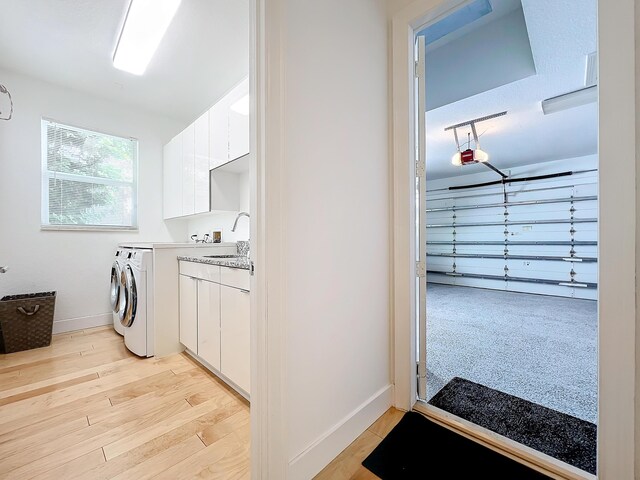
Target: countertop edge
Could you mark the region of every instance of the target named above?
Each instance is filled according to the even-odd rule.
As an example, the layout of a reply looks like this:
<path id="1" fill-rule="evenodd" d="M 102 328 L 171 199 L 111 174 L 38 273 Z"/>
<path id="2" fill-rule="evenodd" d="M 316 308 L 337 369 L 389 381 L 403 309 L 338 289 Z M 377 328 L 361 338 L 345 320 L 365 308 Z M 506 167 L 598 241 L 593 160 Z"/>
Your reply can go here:
<path id="1" fill-rule="evenodd" d="M 226 267 L 247 270 L 249 270 L 249 262 L 239 262 L 231 260 L 225 259 L 221 259 L 209 258 L 197 256 L 189 256 L 179 255 L 177 257 L 178 261 L 186 261 L 195 263 L 199 263 Z"/>

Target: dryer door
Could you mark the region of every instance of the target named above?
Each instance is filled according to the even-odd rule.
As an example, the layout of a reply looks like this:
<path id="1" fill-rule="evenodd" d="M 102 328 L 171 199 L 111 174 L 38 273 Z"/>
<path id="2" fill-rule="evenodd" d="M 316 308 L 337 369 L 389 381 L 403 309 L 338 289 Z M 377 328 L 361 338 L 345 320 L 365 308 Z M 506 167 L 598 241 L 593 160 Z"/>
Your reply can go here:
<path id="1" fill-rule="evenodd" d="M 119 309 L 120 291 L 120 283 L 121 269 L 119 261 L 114 261 L 111 269 L 110 290 L 110 297 L 111 307 L 113 311 L 117 313 Z"/>
<path id="2" fill-rule="evenodd" d="M 130 327 L 134 323 L 137 306 L 137 291 L 134 274 L 130 266 L 126 265 L 121 271 L 120 280 L 121 278 L 120 285 L 121 289 L 118 313 L 119 318 L 123 326 Z"/>

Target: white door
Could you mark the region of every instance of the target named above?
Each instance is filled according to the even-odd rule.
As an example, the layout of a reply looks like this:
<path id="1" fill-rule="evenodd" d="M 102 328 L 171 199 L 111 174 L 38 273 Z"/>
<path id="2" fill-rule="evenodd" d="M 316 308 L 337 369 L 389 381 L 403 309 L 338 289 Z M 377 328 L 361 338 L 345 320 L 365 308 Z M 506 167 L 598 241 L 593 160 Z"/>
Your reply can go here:
<path id="1" fill-rule="evenodd" d="M 220 370 L 220 284 L 202 280 L 198 281 L 198 291 L 197 298 L 198 312 L 197 338 L 198 348 L 197 352 L 199 356 L 217 370 Z"/>
<path id="2" fill-rule="evenodd" d="M 416 278 L 417 286 L 416 290 L 418 297 L 417 305 L 418 319 L 418 356 L 418 398 L 425 400 L 426 396 L 426 309 L 426 162 L 426 92 L 425 69 L 425 39 L 422 35 L 416 39 L 415 52 L 415 73 L 414 77 L 416 97 L 415 105 L 416 145 L 415 157 L 416 161 L 415 169 L 416 179 Z"/>
<path id="3" fill-rule="evenodd" d="M 198 345 L 197 290 L 197 279 L 183 275 L 179 275 L 179 301 L 180 305 L 179 328 L 179 337 L 180 341 L 183 345 L 194 353 L 198 353 Z"/>
<path id="4" fill-rule="evenodd" d="M 221 372 L 238 386 L 246 392 L 250 394 L 250 291 L 221 285 L 220 290 L 221 316 Z"/>

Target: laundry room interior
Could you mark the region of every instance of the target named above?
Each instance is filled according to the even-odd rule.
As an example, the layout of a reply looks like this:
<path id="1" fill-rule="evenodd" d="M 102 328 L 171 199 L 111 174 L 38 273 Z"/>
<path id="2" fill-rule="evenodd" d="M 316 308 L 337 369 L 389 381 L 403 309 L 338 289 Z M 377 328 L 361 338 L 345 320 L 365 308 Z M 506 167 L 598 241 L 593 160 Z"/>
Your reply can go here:
<path id="1" fill-rule="evenodd" d="M 0 71 L 2 125 L 0 129 L 0 217 L 7 226 L 0 238 L 3 349 L 0 358 L 0 390 L 3 432 L 20 437 L 5 444 L 0 458 L 0 477 L 7 478 L 74 473 L 87 479 L 120 474 L 130 479 L 145 467 L 120 462 L 122 454 L 152 450 L 158 438 L 182 424 L 185 437 L 166 440 L 167 473 L 194 473 L 210 464 L 211 450 L 226 449 L 228 475 L 244 475 L 249 469 L 250 323 L 250 174 L 253 158 L 250 147 L 249 50 L 249 1 L 120 1 L 112 2 L 7 2 L 3 4 Z M 95 439 L 95 429 L 122 429 L 119 439 Z M 53 424 L 41 426 L 46 413 L 37 406 L 45 397 L 52 407 Z M 200 452 L 201 461 L 186 467 L 182 461 Z M 142 433 L 159 423 L 166 426 L 164 433 Z M 17 419 L 22 428 L 16 430 L 4 422 Z M 74 470 L 66 463 L 73 459 L 82 467 Z M 28 428 L 43 427 L 34 437 Z"/>

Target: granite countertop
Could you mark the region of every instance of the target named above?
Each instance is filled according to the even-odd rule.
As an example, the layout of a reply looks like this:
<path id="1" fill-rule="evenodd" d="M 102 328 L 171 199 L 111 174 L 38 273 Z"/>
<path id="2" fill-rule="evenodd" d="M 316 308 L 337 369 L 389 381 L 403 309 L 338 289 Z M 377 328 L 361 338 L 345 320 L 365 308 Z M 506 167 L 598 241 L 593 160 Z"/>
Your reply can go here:
<path id="1" fill-rule="evenodd" d="M 250 264 L 248 256 L 250 243 L 247 241 L 238 241 L 236 244 L 236 248 L 237 254 L 233 256 L 228 255 L 212 256 L 195 256 L 191 255 L 187 256 L 177 256 L 178 260 L 222 266 L 232 268 L 250 270 Z"/>
<path id="2" fill-rule="evenodd" d="M 221 257 L 191 256 L 177 256 L 178 260 L 222 266 L 231 268 L 235 268 L 249 270 L 250 266 L 248 256 L 231 257 L 229 258 Z"/>

